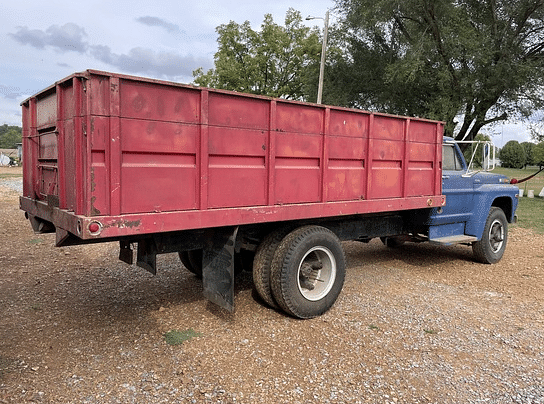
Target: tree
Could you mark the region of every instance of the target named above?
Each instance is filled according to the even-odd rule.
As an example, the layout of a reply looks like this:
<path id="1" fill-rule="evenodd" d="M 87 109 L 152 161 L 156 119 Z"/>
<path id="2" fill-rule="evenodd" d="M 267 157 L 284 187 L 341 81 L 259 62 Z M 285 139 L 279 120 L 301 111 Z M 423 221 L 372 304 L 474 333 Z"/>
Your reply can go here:
<path id="1" fill-rule="evenodd" d="M 461 139 L 472 140 L 484 125 L 508 119 L 514 112 L 526 116 L 543 105 L 543 98 L 539 96 L 544 80 L 544 0 L 492 0 L 488 1 L 472 0 L 336 0 L 337 8 L 341 13 L 347 52 L 346 65 L 339 66 L 338 73 L 353 77 L 344 89 L 351 94 L 350 105 L 413 116 L 423 116 L 446 121 L 446 134 Z M 456 129 L 456 119 L 460 119 L 460 127 Z"/>
<path id="2" fill-rule="evenodd" d="M 521 145 L 523 147 L 525 155 L 525 162 L 524 169 L 528 166 L 533 165 L 535 164 L 533 155 L 535 144 L 531 142 L 522 142 Z"/>
<path id="3" fill-rule="evenodd" d="M 543 167 L 544 165 L 544 142 L 539 142 L 533 149 L 533 160 L 535 165 L 539 166 L 539 168 Z"/>
<path id="4" fill-rule="evenodd" d="M 0 148 L 10 149 L 14 149 L 17 147 L 17 143 L 22 143 L 22 129 L 17 126 L 9 126 L 5 124 L 0 127 Z"/>
<path id="5" fill-rule="evenodd" d="M 531 134 L 531 138 L 537 143 L 544 141 L 544 119 L 534 122 L 530 123 L 528 126 Z"/>
<path id="6" fill-rule="evenodd" d="M 193 72 L 194 81 L 197 85 L 290 99 L 307 99 L 307 84 L 311 76 L 316 74 L 315 66 L 319 64 L 321 48 L 319 35 L 317 29 L 311 29 L 303 25 L 300 13 L 290 8 L 285 17 L 285 27 L 277 25 L 270 14 L 265 15 L 260 31 L 253 30 L 248 21 L 240 25 L 232 21 L 217 28 L 219 48 L 214 57 L 215 68 L 205 73 L 199 68 Z"/>
<path id="7" fill-rule="evenodd" d="M 513 140 L 506 143 L 500 152 L 500 158 L 502 166 L 508 168 L 522 168 L 525 164 L 525 153 L 523 147 L 517 141 Z"/>

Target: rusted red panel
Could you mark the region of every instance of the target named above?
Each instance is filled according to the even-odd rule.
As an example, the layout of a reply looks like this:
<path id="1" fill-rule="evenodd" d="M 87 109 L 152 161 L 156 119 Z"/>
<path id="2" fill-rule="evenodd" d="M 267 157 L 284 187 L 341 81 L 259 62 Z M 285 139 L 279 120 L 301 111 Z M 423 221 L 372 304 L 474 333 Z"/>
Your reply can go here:
<path id="1" fill-rule="evenodd" d="M 371 168 L 368 181 L 370 186 L 368 199 L 393 198 L 398 198 L 402 197 L 403 183 L 403 175 L 405 172 L 403 165 L 404 142 L 400 141 L 391 140 L 371 139 L 369 147 L 370 151 Z"/>
<path id="2" fill-rule="evenodd" d="M 301 134 L 293 133 L 276 133 L 276 140 L 275 173 L 276 178 L 275 195 L 277 204 L 317 202 L 320 200 L 321 180 L 321 162 L 323 135 L 315 135 Z"/>
<path id="3" fill-rule="evenodd" d="M 314 106 L 289 103 L 278 103 L 277 108 L 277 130 L 284 132 L 294 132 L 312 134 L 318 134 L 323 133 L 324 114 L 325 109 Z"/>
<path id="4" fill-rule="evenodd" d="M 109 129 L 109 121 L 107 117 L 97 116 L 91 118 L 90 131 L 91 163 L 90 183 L 91 199 L 91 215 L 105 215 L 109 214 L 109 180 L 107 166 L 107 140 Z"/>
<path id="5" fill-rule="evenodd" d="M 208 151 L 209 155 L 208 168 L 209 179 L 208 186 L 208 204 L 209 208 L 228 207 L 253 206 L 266 205 L 267 178 L 265 160 L 268 132 L 260 130 L 228 128 L 209 126 Z"/>
<path id="6" fill-rule="evenodd" d="M 23 127 L 26 162 L 24 167 L 25 205 L 52 220 L 63 220 L 59 226 L 83 238 L 94 238 L 84 227 L 95 219 L 104 226 L 101 237 L 108 237 L 238 224 L 420 208 L 442 204 L 440 155 L 443 123 L 248 95 L 95 71 L 87 71 L 69 77 L 23 103 Z M 41 205 L 49 191 L 63 196 L 59 208 Z"/>
<path id="7" fill-rule="evenodd" d="M 256 129 L 267 130 L 269 123 L 269 116 L 270 108 L 268 100 L 251 98 L 235 94 L 211 93 L 209 99 L 208 112 L 209 110 L 209 125 L 222 127 Z"/>
<path id="8" fill-rule="evenodd" d="M 331 110 L 330 127 L 330 134 L 342 136 L 355 137 L 360 139 L 368 137 L 369 119 L 369 114 L 363 114 L 354 111 L 336 110 Z"/>
<path id="9" fill-rule="evenodd" d="M 327 187 L 329 201 L 345 201 L 350 200 L 365 199 L 366 180 L 365 161 L 367 143 L 365 139 L 357 137 L 337 136 L 331 136 L 329 140 L 329 159 L 328 163 L 329 173 Z"/>
<path id="10" fill-rule="evenodd" d="M 62 100 L 61 107 L 62 119 L 69 119 L 73 118 L 76 112 L 75 110 L 76 108 L 76 99 L 74 96 L 74 91 L 73 80 L 68 80 L 70 81 L 65 81 L 62 85 L 58 87 L 62 92 Z M 82 100 L 77 100 L 79 103 Z"/>
<path id="11" fill-rule="evenodd" d="M 108 76 L 103 76 L 97 75 L 88 77 L 90 80 L 84 80 L 83 84 L 90 97 L 90 104 L 88 112 L 91 116 L 108 116 L 111 114 L 110 105 L 110 91 L 112 84 Z M 76 115 L 77 111 L 74 111 L 74 115 Z"/>
<path id="12" fill-rule="evenodd" d="M 375 139 L 389 140 L 400 141 L 404 141 L 404 129 L 406 121 L 406 118 L 388 116 L 386 115 L 380 115 L 374 114 L 374 120 L 373 127 L 370 133 L 369 137 Z"/>
<path id="13" fill-rule="evenodd" d="M 65 152 L 64 156 L 65 166 L 65 183 L 61 186 L 65 186 L 66 206 L 61 206 L 62 208 L 74 211 L 76 210 L 77 201 L 77 194 L 83 192 L 83 190 L 77 188 L 76 177 L 77 173 L 75 168 L 76 162 L 75 138 L 76 132 L 74 126 L 74 122 L 73 118 L 68 120 L 64 121 L 64 146 Z"/>
<path id="14" fill-rule="evenodd" d="M 435 168 L 435 162 L 433 158 L 436 146 L 435 144 L 415 143 L 408 143 L 408 167 L 406 183 L 407 185 L 407 196 L 433 195 L 435 184 L 434 178 Z"/>
<path id="15" fill-rule="evenodd" d="M 57 114 L 57 100 L 56 93 L 51 93 L 44 97 L 39 99 L 37 103 L 37 127 L 41 128 L 49 126 L 53 126 L 56 124 Z"/>
<path id="16" fill-rule="evenodd" d="M 441 143 L 442 139 L 437 137 L 436 130 L 436 122 L 414 120 L 410 120 L 410 128 L 407 141 L 412 142 L 425 143 L 432 144 Z M 432 155 L 433 153 L 429 154 Z"/>
<path id="17" fill-rule="evenodd" d="M 148 120 L 193 123 L 199 123 L 200 101 L 200 94 L 198 90 L 138 81 L 119 79 L 120 106 L 120 115 L 124 118 L 144 119 Z"/>
<path id="18" fill-rule="evenodd" d="M 57 141 L 57 134 L 54 132 L 47 132 L 42 134 L 38 137 L 39 149 L 39 159 L 44 160 L 57 160 L 58 156 Z"/>
<path id="19" fill-rule="evenodd" d="M 32 116 L 31 109 L 31 102 L 27 102 L 22 105 L 22 123 L 23 127 L 22 132 L 23 164 L 23 171 L 25 174 L 23 177 L 23 195 L 30 197 L 32 196 L 33 182 L 33 175 L 31 162 L 35 161 L 33 156 L 32 149 L 31 126 L 32 126 L 31 117 Z"/>

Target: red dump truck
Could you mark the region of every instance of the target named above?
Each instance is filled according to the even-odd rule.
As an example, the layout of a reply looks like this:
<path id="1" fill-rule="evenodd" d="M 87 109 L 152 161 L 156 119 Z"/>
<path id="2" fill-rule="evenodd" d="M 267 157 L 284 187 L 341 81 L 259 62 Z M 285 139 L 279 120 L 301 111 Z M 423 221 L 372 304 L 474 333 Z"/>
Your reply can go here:
<path id="1" fill-rule="evenodd" d="M 56 246 L 115 241 L 120 243 L 120 259 L 132 265 L 136 246 L 136 264 L 156 274 L 156 254 L 177 252 L 185 266 L 202 279 L 205 297 L 223 307 L 234 310 L 234 274 L 242 269 L 252 270 L 256 288 L 265 302 L 301 319 L 320 315 L 333 305 L 343 287 L 345 268 L 342 240 L 368 241 L 379 236 L 387 245 L 396 245 L 407 239 L 479 243 L 480 258 L 488 253 L 490 263 L 501 256 L 506 244 L 506 221 L 513 221 L 516 203 L 513 191 L 505 191 L 482 209 L 501 209 L 504 217 L 492 231 L 482 228 L 479 234 L 464 234 L 465 225 L 459 226 L 459 214 L 454 212 L 451 220 L 444 220 L 447 206 L 442 190 L 443 122 L 438 122 L 236 93 L 90 70 L 69 76 L 23 102 L 23 195 L 19 202 L 36 232 L 56 232 Z M 464 165 L 462 155 L 455 157 Z"/>

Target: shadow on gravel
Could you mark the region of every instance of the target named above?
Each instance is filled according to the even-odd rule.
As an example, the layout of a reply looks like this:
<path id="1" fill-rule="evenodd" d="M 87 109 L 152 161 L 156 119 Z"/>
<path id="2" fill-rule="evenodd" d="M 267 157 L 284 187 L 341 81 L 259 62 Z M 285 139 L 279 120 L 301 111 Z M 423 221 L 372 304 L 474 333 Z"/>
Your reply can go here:
<path id="1" fill-rule="evenodd" d="M 406 243 L 401 246 L 393 248 L 384 246 L 380 241 L 374 240 L 369 244 L 359 243 L 355 242 L 349 243 L 346 249 L 346 255 L 349 261 L 360 261 L 377 264 L 388 262 L 392 260 L 398 260 L 410 265 L 420 267 L 430 267 L 437 266 L 457 260 L 465 262 L 474 262 L 472 251 L 471 247 L 462 245 L 446 246 L 433 245 L 429 243 Z"/>
<path id="2" fill-rule="evenodd" d="M 2 382 L 4 378 L 5 378 L 7 374 L 20 370 L 23 366 L 23 363 L 21 363 L 21 360 L 11 358 L 0 355 L 0 382 Z"/>
<path id="3" fill-rule="evenodd" d="M 62 301 L 64 314 L 74 318 L 81 328 L 95 327 L 100 323 L 109 326 L 120 324 L 146 322 L 145 318 L 154 321 L 150 314 L 166 308 L 176 307 L 182 310 L 193 303 L 206 301 L 202 293 L 202 281 L 184 268 L 177 258 L 177 253 L 175 257 L 167 257 L 159 266 L 156 277 L 135 266 L 128 266 L 119 262 L 113 262 L 109 265 L 71 272 L 70 279 L 60 282 L 54 289 L 53 299 Z M 253 287 L 251 273 L 244 272 L 235 278 L 235 296 Z M 205 309 L 216 316 L 228 321 L 230 313 L 209 302 Z"/>

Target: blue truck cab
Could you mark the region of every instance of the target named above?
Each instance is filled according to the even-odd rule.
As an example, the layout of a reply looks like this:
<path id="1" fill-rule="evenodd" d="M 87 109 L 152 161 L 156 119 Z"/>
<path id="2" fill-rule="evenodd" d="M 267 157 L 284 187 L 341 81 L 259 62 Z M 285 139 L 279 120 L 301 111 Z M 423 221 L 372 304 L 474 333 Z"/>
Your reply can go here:
<path id="1" fill-rule="evenodd" d="M 467 164 L 459 146 L 452 138 L 445 137 L 443 145 L 442 172 L 442 191 L 446 198 L 446 205 L 439 208 L 432 209 L 427 222 L 429 241 L 442 244 L 471 244 L 477 261 L 490 264 L 499 261 L 502 257 L 506 247 L 508 236 L 508 223 L 513 223 L 517 220 L 515 214 L 518 203 L 519 190 L 506 176 L 492 173 L 482 170 L 476 171 L 471 169 Z M 489 144 L 483 142 L 484 155 L 488 153 L 490 149 Z"/>

